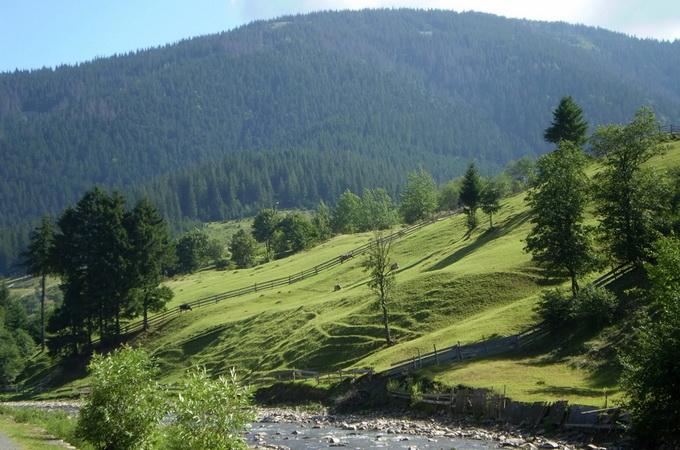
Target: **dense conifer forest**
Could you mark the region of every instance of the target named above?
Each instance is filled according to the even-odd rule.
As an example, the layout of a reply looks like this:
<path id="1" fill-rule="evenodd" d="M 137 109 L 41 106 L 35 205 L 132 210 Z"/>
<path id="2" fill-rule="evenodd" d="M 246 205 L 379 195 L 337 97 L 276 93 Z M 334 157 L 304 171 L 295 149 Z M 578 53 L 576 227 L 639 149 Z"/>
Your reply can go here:
<path id="1" fill-rule="evenodd" d="M 490 175 L 521 156 L 537 157 L 551 149 L 541 136 L 560 97 L 569 94 L 583 109 L 589 125 L 626 122 L 641 105 L 652 107 L 661 123 L 680 123 L 680 42 L 642 40 L 592 27 L 502 18 L 488 14 L 405 10 L 367 10 L 351 12 L 326 12 L 255 22 L 231 31 L 71 66 L 0 74 L 0 274 L 15 273 L 18 255 L 43 213 L 56 215 L 94 185 L 121 189 L 133 202 L 146 195 L 155 203 L 176 231 L 195 223 L 248 216 L 279 201 L 280 207 L 312 207 L 322 199 L 330 204 L 347 189 L 359 194 L 366 188 L 383 187 L 396 200 L 408 172 L 422 166 L 439 184 L 461 175 L 473 159 L 481 173 Z"/>

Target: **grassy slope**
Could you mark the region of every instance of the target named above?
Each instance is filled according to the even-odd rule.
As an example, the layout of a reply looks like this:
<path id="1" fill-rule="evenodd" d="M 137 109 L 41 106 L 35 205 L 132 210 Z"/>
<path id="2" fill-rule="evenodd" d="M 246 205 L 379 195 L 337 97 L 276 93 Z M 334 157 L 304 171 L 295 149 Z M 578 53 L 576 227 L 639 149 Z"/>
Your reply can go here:
<path id="1" fill-rule="evenodd" d="M 514 334 L 536 323 L 532 309 L 545 285 L 523 248 L 523 241 L 531 227 L 523 194 L 504 200 L 502 210 L 494 217 L 495 230 L 488 231 L 488 218 L 479 212 L 480 227 L 468 236 L 464 216 L 453 216 L 396 241 L 393 247 L 393 260 L 398 262 L 397 289 L 389 303 L 391 330 L 399 345 L 385 347 L 380 312 L 375 298 L 366 285 L 367 278 L 359 257 L 301 282 L 224 301 L 186 313 L 139 338 L 159 359 L 168 383 L 181 378 L 184 368 L 201 363 L 214 373 L 222 373 L 234 365 L 244 377 L 285 367 L 324 371 L 355 367 L 389 368 L 390 363 L 444 347 Z M 602 350 L 608 345 L 607 334 L 616 335 L 615 329 L 596 336 L 565 333 L 535 353 L 515 353 L 427 369 L 422 372 L 450 385 L 460 384 L 504 390 L 514 399 L 528 401 L 567 399 L 573 402 L 602 405 L 606 388 L 611 400 L 619 397 L 613 353 Z M 369 242 L 372 234 L 339 236 L 310 251 L 250 269 L 224 272 L 207 271 L 173 280 L 167 284 L 176 292 L 170 308 L 188 301 L 290 275 L 312 267 Z M 680 165 L 680 145 L 670 153 L 653 161 L 662 169 Z M 333 292 L 333 285 L 340 284 L 343 290 Z M 605 354 L 602 360 L 592 360 L 596 354 Z"/>
<path id="2" fill-rule="evenodd" d="M 379 370 L 388 368 L 392 362 L 437 348 L 478 341 L 489 337 L 510 335 L 530 327 L 535 321 L 532 308 L 543 285 L 527 254 L 523 252 L 523 238 L 531 227 L 522 196 L 506 199 L 495 220 L 496 228 L 489 232 L 485 216 L 480 213 L 480 227 L 469 236 L 466 231 L 465 218 L 459 215 L 443 220 L 397 241 L 393 247 L 394 259 L 401 266 L 396 275 L 398 288 L 389 305 L 392 333 L 401 344 L 389 348 L 385 347 L 379 311 L 374 297 L 365 285 L 367 278 L 357 258 L 303 282 L 226 301 L 179 316 L 168 325 L 145 336 L 145 342 L 163 362 L 168 381 L 174 381 L 185 367 L 199 362 L 217 373 L 236 365 L 244 375 L 284 368 L 320 370 L 370 366 Z M 171 306 L 216 293 L 284 276 L 312 267 L 368 242 L 372 235 L 338 236 L 311 251 L 251 269 L 228 272 L 207 272 L 171 281 L 170 285 L 177 294 Z M 489 383 L 485 381 L 480 386 L 498 386 L 507 383 L 501 376 Z M 475 384 L 474 379 L 450 380 L 456 383 Z M 332 292 L 336 283 L 344 288 L 338 292 Z"/>

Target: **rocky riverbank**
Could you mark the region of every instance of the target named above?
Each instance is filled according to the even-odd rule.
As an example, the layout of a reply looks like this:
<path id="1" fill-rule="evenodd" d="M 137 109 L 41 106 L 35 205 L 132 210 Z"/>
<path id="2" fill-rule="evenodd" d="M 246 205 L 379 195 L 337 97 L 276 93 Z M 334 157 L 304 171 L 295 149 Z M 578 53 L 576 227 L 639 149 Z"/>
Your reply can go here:
<path id="1" fill-rule="evenodd" d="M 299 409 L 278 407 L 276 408 L 259 408 L 257 412 L 258 422 L 265 423 L 288 423 L 300 428 L 298 433 L 303 433 L 305 429 L 316 428 L 354 432 L 377 432 L 386 435 L 422 436 L 432 440 L 443 438 L 461 438 L 491 442 L 498 448 L 548 449 L 572 450 L 623 450 L 628 448 L 626 441 L 614 436 L 573 431 L 547 430 L 540 429 L 530 430 L 508 424 L 488 421 L 480 422 L 467 418 L 461 419 L 446 413 L 418 415 L 406 410 L 365 414 L 333 414 L 325 410 L 311 411 Z M 4 406 L 41 408 L 49 410 L 63 410 L 76 415 L 81 403 L 72 401 L 24 401 L 0 403 Z M 261 435 L 259 438 L 255 429 L 253 448 L 286 450 L 285 445 L 267 443 Z M 329 442 L 329 446 L 341 447 L 342 442 Z"/>
<path id="2" fill-rule="evenodd" d="M 263 423 L 277 423 L 282 422 L 294 424 L 300 427 L 299 433 L 303 433 L 305 428 L 319 428 L 361 432 L 366 431 L 377 432 L 387 435 L 393 434 L 423 436 L 434 441 L 440 438 L 461 438 L 491 442 L 500 448 L 547 449 L 576 450 L 580 449 L 591 450 L 617 450 L 627 448 L 624 442 L 614 437 L 597 435 L 580 432 L 556 432 L 538 429 L 528 432 L 520 427 L 494 422 L 476 422 L 470 419 L 458 419 L 449 414 L 442 413 L 432 416 L 415 416 L 407 411 L 394 412 L 389 414 L 343 415 L 330 414 L 325 411 L 312 412 L 282 408 L 266 409 L 259 409 L 258 420 Z M 273 445 L 258 439 L 256 434 L 254 448 L 264 448 L 284 450 L 288 447 L 279 444 Z M 340 442 L 331 442 L 329 446 L 342 446 Z M 408 447 L 414 449 L 418 447 Z"/>

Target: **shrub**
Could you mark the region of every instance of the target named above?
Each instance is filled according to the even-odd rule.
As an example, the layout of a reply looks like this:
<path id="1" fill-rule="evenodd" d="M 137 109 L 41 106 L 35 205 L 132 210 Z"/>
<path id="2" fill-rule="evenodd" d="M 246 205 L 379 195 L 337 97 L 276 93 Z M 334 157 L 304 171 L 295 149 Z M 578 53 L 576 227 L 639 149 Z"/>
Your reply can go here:
<path id="1" fill-rule="evenodd" d="M 618 299 L 614 294 L 605 288 L 590 284 L 579 290 L 574 299 L 573 309 L 575 318 L 582 321 L 587 324 L 599 327 L 612 323 L 614 316 L 619 304 Z"/>
<path id="2" fill-rule="evenodd" d="M 552 327 L 556 327 L 569 320 L 573 315 L 573 308 L 571 296 L 567 294 L 565 290 L 561 288 L 557 288 L 552 290 L 544 291 L 541 296 L 541 300 L 534 310 L 542 320 Z"/>
<path id="3" fill-rule="evenodd" d="M 639 448 L 680 448 L 680 423 L 677 418 L 680 407 L 680 385 L 677 381 L 680 377 L 680 305 L 671 304 L 651 317 L 642 320 L 637 332 L 635 343 L 622 357 L 623 370 L 620 383 L 625 393 L 624 407 L 631 412 L 631 433 L 638 442 Z"/>
<path id="4" fill-rule="evenodd" d="M 213 450 L 242 449 L 248 448 L 242 438 L 247 423 L 255 417 L 250 404 L 250 391 L 237 382 L 234 369 L 231 370 L 229 378 L 221 377 L 215 380 L 209 378 L 204 368 L 189 372 L 182 392 L 172 406 L 175 418 L 168 430 L 167 448 L 174 449 L 200 450 L 209 449 Z"/>
<path id="5" fill-rule="evenodd" d="M 95 354 L 87 368 L 92 374 L 92 391 L 90 397 L 81 410 L 77 426 L 77 435 L 100 449 L 112 450 L 119 449 L 142 449 L 153 448 L 157 438 L 160 422 L 164 415 L 163 397 L 154 380 L 157 370 L 145 350 L 124 346 L 107 356 Z"/>

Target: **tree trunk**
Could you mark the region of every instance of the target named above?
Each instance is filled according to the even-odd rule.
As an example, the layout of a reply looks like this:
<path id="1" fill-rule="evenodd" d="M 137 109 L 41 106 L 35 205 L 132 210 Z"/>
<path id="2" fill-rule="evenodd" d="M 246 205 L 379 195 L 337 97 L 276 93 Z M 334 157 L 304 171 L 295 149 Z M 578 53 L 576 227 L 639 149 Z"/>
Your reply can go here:
<path id="1" fill-rule="evenodd" d="M 44 273 L 42 277 L 41 290 L 42 288 L 41 297 L 41 351 L 44 352 L 45 350 L 45 306 L 46 284 L 46 276 Z"/>
<path id="2" fill-rule="evenodd" d="M 383 317 L 383 321 L 385 329 L 385 333 L 386 337 L 387 345 L 390 346 L 392 345 L 392 342 L 390 334 L 388 316 L 388 312 L 387 307 L 384 301 L 385 300 L 381 301 L 382 305 Z"/>
<path id="3" fill-rule="evenodd" d="M 571 286 L 572 294 L 575 298 L 579 290 L 579 287 L 577 279 L 576 273 L 570 270 Z"/>
<path id="4" fill-rule="evenodd" d="M 143 330 L 146 331 L 148 330 L 148 306 L 146 302 L 144 303 L 143 314 Z"/>

